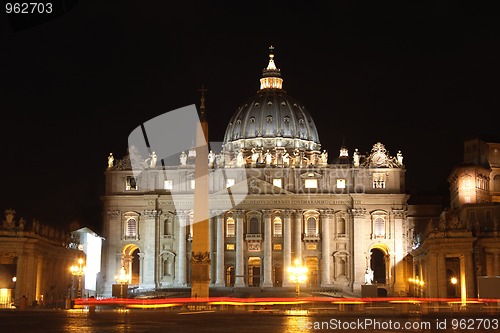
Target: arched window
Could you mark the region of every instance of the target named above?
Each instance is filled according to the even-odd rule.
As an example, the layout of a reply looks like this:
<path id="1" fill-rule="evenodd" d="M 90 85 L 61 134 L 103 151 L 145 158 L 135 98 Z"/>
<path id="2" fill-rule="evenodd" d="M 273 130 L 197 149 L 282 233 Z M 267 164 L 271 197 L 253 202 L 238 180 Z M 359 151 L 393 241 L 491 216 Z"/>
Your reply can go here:
<path id="1" fill-rule="evenodd" d="M 276 237 L 282 237 L 282 221 L 280 217 L 275 217 L 273 223 L 273 236 Z"/>
<path id="2" fill-rule="evenodd" d="M 173 236 L 173 225 L 172 218 L 168 217 L 170 218 L 165 219 L 164 222 L 164 236 Z"/>
<path id="3" fill-rule="evenodd" d="M 131 238 L 135 238 L 137 235 L 137 222 L 135 218 L 130 218 L 126 221 L 126 225 L 125 236 Z"/>
<path id="4" fill-rule="evenodd" d="M 309 217 L 306 222 L 306 235 L 309 236 L 317 236 L 318 234 L 318 228 L 317 219 L 314 217 Z"/>
<path id="5" fill-rule="evenodd" d="M 226 237 L 234 237 L 235 235 L 235 222 L 233 218 L 232 217 L 228 217 L 226 221 Z"/>
<path id="6" fill-rule="evenodd" d="M 337 235 L 345 235 L 346 233 L 346 222 L 344 218 L 339 218 L 337 221 Z"/>
<path id="7" fill-rule="evenodd" d="M 249 221 L 249 229 L 248 229 L 250 234 L 260 234 L 260 222 L 258 218 L 256 217 L 252 217 Z"/>

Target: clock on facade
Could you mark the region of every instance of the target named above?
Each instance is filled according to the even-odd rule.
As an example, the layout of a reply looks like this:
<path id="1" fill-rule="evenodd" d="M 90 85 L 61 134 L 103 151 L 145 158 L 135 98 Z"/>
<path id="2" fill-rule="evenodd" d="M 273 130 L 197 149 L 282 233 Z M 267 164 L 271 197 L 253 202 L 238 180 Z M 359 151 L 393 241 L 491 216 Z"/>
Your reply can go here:
<path id="1" fill-rule="evenodd" d="M 381 151 L 374 153 L 372 156 L 372 160 L 373 164 L 377 165 L 381 165 L 385 163 L 386 161 L 386 155 L 382 152 Z"/>

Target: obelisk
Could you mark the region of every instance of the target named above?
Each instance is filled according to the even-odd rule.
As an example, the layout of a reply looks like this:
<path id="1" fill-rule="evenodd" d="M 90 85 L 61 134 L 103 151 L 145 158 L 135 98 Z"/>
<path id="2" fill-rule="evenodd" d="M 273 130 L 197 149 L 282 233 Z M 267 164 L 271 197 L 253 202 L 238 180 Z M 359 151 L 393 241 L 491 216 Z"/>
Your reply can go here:
<path id="1" fill-rule="evenodd" d="M 194 205 L 192 251 L 190 263 L 191 267 L 190 273 L 191 293 L 192 298 L 209 298 L 209 287 L 210 279 L 209 275 L 210 269 L 209 226 L 209 210 L 208 171 L 208 124 L 205 112 L 205 98 L 204 94 L 206 90 L 202 85 L 201 92 L 201 99 L 199 116 L 201 126 L 197 126 L 196 141 L 195 174 Z"/>

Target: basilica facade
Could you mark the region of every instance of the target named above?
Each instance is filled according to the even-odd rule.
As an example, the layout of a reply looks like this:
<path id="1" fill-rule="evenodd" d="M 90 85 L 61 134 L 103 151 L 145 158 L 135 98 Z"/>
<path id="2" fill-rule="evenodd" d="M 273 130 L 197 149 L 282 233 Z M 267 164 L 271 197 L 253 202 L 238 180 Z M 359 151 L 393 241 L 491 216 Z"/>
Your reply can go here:
<path id="1" fill-rule="evenodd" d="M 407 195 L 405 191 L 405 168 L 401 151 L 392 155 L 381 142 L 367 143 L 368 152 L 342 146 L 334 153 L 324 150 L 311 113 L 283 89 L 283 78 L 271 52 L 268 65 L 263 71 L 259 91 L 240 106 L 228 122 L 221 151 L 210 151 L 207 161 L 210 175 L 208 184 L 210 213 L 208 223 L 210 274 L 210 286 L 238 288 L 251 287 L 274 288 L 294 286 L 287 270 L 295 261 L 308 268 L 306 286 L 314 288 L 329 288 L 361 295 L 362 285 L 373 284 L 385 295 L 406 295 L 412 269 L 406 265 L 406 257 L 412 248 L 412 228 L 407 218 Z M 104 210 L 104 234 L 101 283 L 103 296 L 110 296 L 120 270 L 128 285 L 143 290 L 184 287 L 190 287 L 191 241 L 198 236 L 193 234 L 195 150 L 180 151 L 173 166 L 158 162 L 156 155 L 143 156 L 131 146 L 128 155 L 115 160 L 111 154 L 106 174 L 105 194 L 102 198 Z M 133 165 L 143 165 L 140 175 L 133 172 Z"/>

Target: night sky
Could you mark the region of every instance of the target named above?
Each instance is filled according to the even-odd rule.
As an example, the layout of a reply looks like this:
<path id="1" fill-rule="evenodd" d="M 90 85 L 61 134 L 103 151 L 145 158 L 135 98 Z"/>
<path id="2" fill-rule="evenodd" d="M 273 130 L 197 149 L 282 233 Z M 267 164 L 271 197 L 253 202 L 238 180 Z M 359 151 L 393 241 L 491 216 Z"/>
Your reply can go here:
<path id="1" fill-rule="evenodd" d="M 3 3 L 0 18 L 0 122 L 2 186 L 0 193 L 0 210 L 12 208 L 29 222 L 35 217 L 43 223 L 65 228 L 73 220 L 101 232 L 101 197 L 104 189 L 104 173 L 109 152 L 120 158 L 126 153 L 128 134 L 143 122 L 169 111 L 191 104 L 199 104 L 201 84 L 205 85 L 210 141 L 221 141 L 230 118 L 237 108 L 258 90 L 261 73 L 268 61 L 268 46 L 274 45 L 276 65 L 281 69 L 284 89 L 307 108 L 315 121 L 323 148 L 328 150 L 331 159 L 337 156 L 342 142 L 352 151 L 369 152 L 375 142 L 381 141 L 393 156 L 401 149 L 407 170 L 407 190 L 409 194 L 447 192 L 447 177 L 453 166 L 461 162 L 464 138 L 478 137 L 488 141 L 500 142 L 498 114 L 500 103 L 500 10 L 487 4 L 468 1 L 327 1 L 206 2 L 136 1 L 65 1 L 58 15 L 35 17 L 6 16 Z"/>

